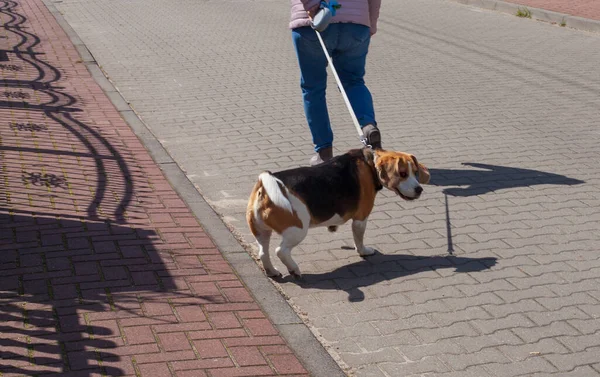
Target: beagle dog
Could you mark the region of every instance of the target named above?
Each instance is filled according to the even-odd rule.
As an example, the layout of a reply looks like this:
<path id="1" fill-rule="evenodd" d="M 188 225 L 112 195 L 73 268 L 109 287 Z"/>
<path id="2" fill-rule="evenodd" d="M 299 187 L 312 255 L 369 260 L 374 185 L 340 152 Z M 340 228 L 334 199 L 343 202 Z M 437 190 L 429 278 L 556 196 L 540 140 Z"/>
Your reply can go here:
<path id="1" fill-rule="evenodd" d="M 301 277 L 300 269 L 291 256 L 291 252 L 306 236 L 311 227 L 328 227 L 330 231 L 336 231 L 337 227 L 351 220 L 355 248 L 359 255 L 366 256 L 374 254 L 375 250 L 363 244 L 367 221 L 374 205 L 376 194 L 384 187 L 394 192 L 407 201 L 419 198 L 423 190 L 421 184 L 429 183 L 430 175 L 428 169 L 421 165 L 413 155 L 379 149 L 364 148 L 352 150 L 317 166 L 296 168 L 273 173 L 267 171 L 260 174 L 249 198 L 246 217 L 248 225 L 258 244 L 259 257 L 268 276 L 277 278 L 282 274 L 273 266 L 269 254 L 269 243 L 273 230 L 283 237 L 276 253 L 293 277 Z"/>

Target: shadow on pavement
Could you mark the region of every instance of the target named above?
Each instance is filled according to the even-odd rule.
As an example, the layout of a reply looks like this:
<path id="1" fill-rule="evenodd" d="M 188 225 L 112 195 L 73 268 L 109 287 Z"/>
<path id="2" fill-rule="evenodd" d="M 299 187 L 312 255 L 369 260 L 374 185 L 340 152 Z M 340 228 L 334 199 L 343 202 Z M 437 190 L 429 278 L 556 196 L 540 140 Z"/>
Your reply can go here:
<path id="1" fill-rule="evenodd" d="M 78 220 L 60 218 L 60 214 L 33 212 L 31 216 L 11 214 L 12 210 L 0 207 L 0 374 L 34 376 L 50 374 L 64 376 L 123 376 L 136 374 L 129 359 L 121 357 L 121 351 L 130 348 L 137 339 L 127 337 L 128 326 L 135 326 L 151 320 L 155 324 L 173 324 L 178 322 L 172 313 L 169 302 L 173 305 L 196 305 L 202 303 L 224 302 L 221 296 L 194 295 L 180 290 L 180 285 L 169 272 L 170 256 L 160 250 L 162 242 L 154 230 L 128 225 L 123 226 L 109 221 L 96 222 L 84 217 Z M 156 343 L 145 341 L 139 353 L 159 353 Z"/>
<path id="2" fill-rule="evenodd" d="M 96 186 L 93 200 L 89 201 L 87 211 L 90 218 L 99 219 L 98 207 L 110 189 L 107 185 L 107 167 L 116 164 L 116 169 L 122 176 L 122 184 L 119 203 L 111 209 L 118 222 L 124 222 L 124 210 L 131 200 L 133 189 L 129 168 L 119 152 L 102 136 L 101 132 L 86 124 L 79 119 L 82 109 L 77 107 L 77 98 L 65 91 L 63 87 L 57 85 L 63 77 L 60 70 L 41 58 L 45 55 L 35 50 L 43 50 L 40 37 L 28 31 L 32 29 L 26 17 L 18 11 L 20 3 L 0 0 L 0 15 L 2 15 L 2 27 L 7 33 L 7 49 L 2 51 L 10 64 L 0 64 L 1 82 L 3 90 L 0 94 L 0 110 L 9 109 L 20 120 L 9 124 L 11 130 L 17 132 L 30 132 L 42 135 L 49 130 L 45 123 L 57 123 L 79 143 L 83 143 L 89 154 L 75 153 L 67 149 L 59 151 L 48 148 L 29 148 L 22 147 L 17 150 L 74 157 L 89 157 L 94 165 Z M 60 183 L 62 179 L 39 172 L 25 172 L 24 179 L 33 179 L 45 184 Z M 4 144 L 0 146 L 0 154 L 4 151 L 14 151 L 14 146 Z M 26 114 L 36 114 L 33 118 L 41 121 L 29 121 L 32 117 Z M 60 140 L 66 144 L 69 140 Z"/>
<path id="3" fill-rule="evenodd" d="M 296 280 L 288 275 L 283 278 L 281 282 L 292 282 L 304 288 L 313 288 L 327 290 L 345 290 L 348 294 L 348 300 L 354 302 L 363 301 L 365 297 L 360 288 L 428 271 L 440 269 L 452 269 L 458 273 L 476 272 L 492 268 L 496 263 L 498 259 L 493 257 L 485 258 L 475 258 L 448 256 L 419 257 L 408 255 L 385 255 L 378 252 L 376 254 L 358 262 L 343 266 L 332 271 L 320 274 L 303 274 L 302 280 Z"/>
<path id="4" fill-rule="evenodd" d="M 501 166 L 491 165 L 479 163 L 463 163 L 464 166 L 468 166 L 485 170 L 459 169 L 430 169 L 431 177 L 430 185 L 441 186 L 468 186 L 463 188 L 455 187 L 444 189 L 443 192 L 448 195 L 462 197 L 481 195 L 499 190 L 540 185 L 566 185 L 571 186 L 585 183 L 584 181 L 557 174 L 534 170 Z"/>

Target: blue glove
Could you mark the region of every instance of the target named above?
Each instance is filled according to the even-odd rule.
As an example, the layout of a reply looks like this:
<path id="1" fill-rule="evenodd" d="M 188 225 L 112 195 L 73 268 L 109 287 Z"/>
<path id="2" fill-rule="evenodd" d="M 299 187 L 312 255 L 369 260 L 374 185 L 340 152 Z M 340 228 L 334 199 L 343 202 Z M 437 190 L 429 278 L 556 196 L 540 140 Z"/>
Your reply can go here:
<path id="1" fill-rule="evenodd" d="M 336 14 L 337 9 L 341 8 L 341 5 L 336 1 L 338 0 L 330 0 L 330 2 L 328 2 L 325 0 L 323 0 L 320 5 L 320 9 L 327 8 L 331 11 L 332 16 L 335 16 Z"/>

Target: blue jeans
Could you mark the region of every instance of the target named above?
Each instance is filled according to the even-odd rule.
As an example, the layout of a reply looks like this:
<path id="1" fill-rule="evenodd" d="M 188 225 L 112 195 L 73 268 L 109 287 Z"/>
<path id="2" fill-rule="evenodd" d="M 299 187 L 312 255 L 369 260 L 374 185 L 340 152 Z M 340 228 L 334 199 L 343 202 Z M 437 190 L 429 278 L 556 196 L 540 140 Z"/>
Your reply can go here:
<path id="1" fill-rule="evenodd" d="M 321 34 L 332 60 L 361 127 L 370 124 L 376 125 L 372 96 L 364 81 L 366 59 L 370 42 L 370 28 L 363 25 L 347 23 L 335 23 L 329 25 L 327 29 Z M 310 26 L 297 28 L 292 30 L 292 37 L 298 60 L 301 74 L 301 85 L 306 118 L 312 134 L 315 151 L 332 146 L 333 136 L 326 102 L 327 68 L 327 60 L 314 30 Z M 348 132 L 355 132 L 349 127 Z"/>

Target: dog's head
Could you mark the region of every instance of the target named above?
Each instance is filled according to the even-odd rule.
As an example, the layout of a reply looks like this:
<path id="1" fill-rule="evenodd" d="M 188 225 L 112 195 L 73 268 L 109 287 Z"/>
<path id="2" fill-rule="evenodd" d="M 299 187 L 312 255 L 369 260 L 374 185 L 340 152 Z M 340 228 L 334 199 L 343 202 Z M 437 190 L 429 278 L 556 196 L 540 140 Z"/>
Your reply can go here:
<path id="1" fill-rule="evenodd" d="M 415 156 L 406 153 L 380 150 L 376 150 L 374 161 L 376 171 L 381 184 L 388 189 L 396 193 L 405 200 L 411 200 L 418 199 L 423 191 L 421 184 L 425 184 L 429 182 L 430 175 L 427 169 L 423 165 L 419 164 Z"/>

